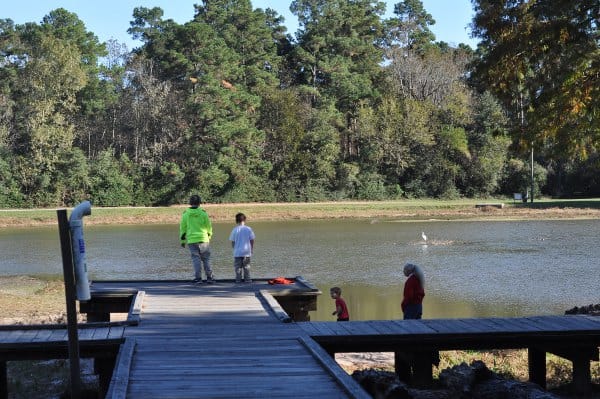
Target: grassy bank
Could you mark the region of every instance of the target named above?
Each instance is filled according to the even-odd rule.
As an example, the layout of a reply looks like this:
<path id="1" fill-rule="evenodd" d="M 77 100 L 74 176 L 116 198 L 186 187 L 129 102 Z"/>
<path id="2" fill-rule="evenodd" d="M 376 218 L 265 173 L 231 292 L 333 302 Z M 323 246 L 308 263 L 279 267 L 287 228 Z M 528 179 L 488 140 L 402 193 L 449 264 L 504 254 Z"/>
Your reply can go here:
<path id="1" fill-rule="evenodd" d="M 326 219 L 355 218 L 396 218 L 408 221 L 436 219 L 445 220 L 476 219 L 497 219 L 578 218 L 600 218 L 600 199 L 572 200 L 537 200 L 533 203 L 522 204 L 505 199 L 484 200 L 468 199 L 459 200 L 422 200 L 326 202 L 310 203 L 250 203 L 228 204 L 202 204 L 214 221 L 232 221 L 236 212 L 244 212 L 253 220 Z M 178 223 L 181 215 L 186 205 L 166 207 L 93 207 L 91 216 L 85 219 L 87 224 L 145 224 Z M 0 211 L 0 226 L 35 226 L 56 224 L 56 209 L 6 209 Z M 495 207 L 502 204 L 502 208 Z"/>

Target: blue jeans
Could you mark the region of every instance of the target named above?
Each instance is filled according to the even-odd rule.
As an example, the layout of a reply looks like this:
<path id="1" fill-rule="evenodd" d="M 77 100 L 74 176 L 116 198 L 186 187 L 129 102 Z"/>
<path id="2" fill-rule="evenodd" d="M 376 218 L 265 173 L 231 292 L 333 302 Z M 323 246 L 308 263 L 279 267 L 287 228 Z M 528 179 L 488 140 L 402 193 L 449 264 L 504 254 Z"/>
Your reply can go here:
<path id="1" fill-rule="evenodd" d="M 421 319 L 422 315 L 422 304 L 409 304 L 407 305 L 406 305 L 403 314 L 404 312 L 404 318 L 405 320 L 410 319 Z"/>
<path id="2" fill-rule="evenodd" d="M 209 243 L 192 243 L 188 245 L 191 256 L 194 269 L 195 277 L 197 279 L 202 279 L 202 265 L 206 275 L 207 280 L 213 280 L 213 273 L 211 268 L 210 259 L 210 252 Z"/>

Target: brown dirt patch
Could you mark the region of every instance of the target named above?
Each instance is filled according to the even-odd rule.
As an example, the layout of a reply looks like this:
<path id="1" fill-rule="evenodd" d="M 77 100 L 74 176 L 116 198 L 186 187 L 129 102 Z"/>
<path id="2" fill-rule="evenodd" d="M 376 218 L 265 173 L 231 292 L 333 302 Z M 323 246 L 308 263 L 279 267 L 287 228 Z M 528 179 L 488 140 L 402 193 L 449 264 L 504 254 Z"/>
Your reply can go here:
<path id="1" fill-rule="evenodd" d="M 33 324 L 66 323 L 66 303 L 64 291 L 64 283 L 59 280 L 46 280 L 23 276 L 10 276 L 8 277 L 0 277 L 0 324 Z"/>

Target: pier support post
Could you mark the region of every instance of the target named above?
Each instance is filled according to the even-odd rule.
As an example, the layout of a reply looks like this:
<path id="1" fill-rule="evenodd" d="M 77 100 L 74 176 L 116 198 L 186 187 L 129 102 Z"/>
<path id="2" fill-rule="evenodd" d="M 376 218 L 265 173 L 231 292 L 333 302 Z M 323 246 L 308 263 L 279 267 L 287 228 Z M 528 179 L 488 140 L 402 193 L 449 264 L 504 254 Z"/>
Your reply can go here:
<path id="1" fill-rule="evenodd" d="M 542 389 L 546 389 L 546 351 L 536 348 L 530 347 L 528 350 L 528 363 L 529 381 L 539 385 Z"/>
<path id="2" fill-rule="evenodd" d="M 572 362 L 572 376 L 573 388 L 576 394 L 581 395 L 587 395 L 591 393 L 592 389 L 590 362 L 593 361 L 598 361 L 600 358 L 598 348 L 596 345 L 591 346 L 581 346 L 577 348 L 559 349 L 552 349 L 547 351 L 566 359 Z"/>
<path id="3" fill-rule="evenodd" d="M 572 360 L 573 376 L 573 384 L 576 394 L 581 395 L 587 395 L 591 393 L 591 380 L 590 361 L 587 357 L 583 356 L 573 356 Z"/>
<path id="4" fill-rule="evenodd" d="M 105 397 L 110 385 L 111 380 L 116 360 L 116 355 L 109 357 L 100 357 L 94 358 L 94 370 L 96 374 L 98 374 L 99 385 L 100 397 Z"/>
<path id="5" fill-rule="evenodd" d="M 395 365 L 395 371 L 401 381 L 408 383 L 417 387 L 427 387 L 432 385 L 433 381 L 433 365 L 439 365 L 439 351 L 421 351 L 401 352 L 397 351 L 394 353 Z"/>
<path id="6" fill-rule="evenodd" d="M 8 387 L 7 366 L 7 361 L 3 360 L 1 361 L 0 362 L 0 398 L 3 399 L 7 399 L 8 397 Z"/>

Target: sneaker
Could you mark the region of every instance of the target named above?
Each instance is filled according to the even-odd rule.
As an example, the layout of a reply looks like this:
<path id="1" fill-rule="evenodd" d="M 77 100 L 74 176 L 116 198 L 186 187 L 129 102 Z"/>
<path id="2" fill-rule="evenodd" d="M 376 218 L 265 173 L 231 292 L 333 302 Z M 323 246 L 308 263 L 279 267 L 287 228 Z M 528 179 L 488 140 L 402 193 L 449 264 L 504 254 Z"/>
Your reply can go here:
<path id="1" fill-rule="evenodd" d="M 244 282 L 247 283 L 252 283 L 252 279 L 245 279 Z"/>
<path id="2" fill-rule="evenodd" d="M 191 281 L 195 284 L 202 284 L 202 280 L 198 278 L 195 278 Z"/>
<path id="3" fill-rule="evenodd" d="M 236 285 L 237 284 L 241 283 L 241 280 L 235 280 Z"/>
<path id="4" fill-rule="evenodd" d="M 212 279 L 207 279 L 206 283 L 207 282 L 209 284 L 214 284 L 215 282 L 215 280 L 211 278 Z"/>

